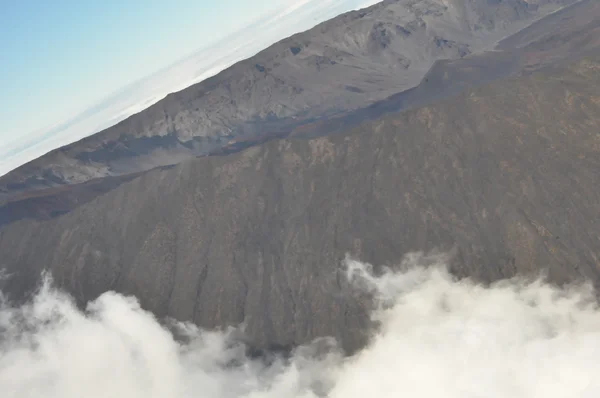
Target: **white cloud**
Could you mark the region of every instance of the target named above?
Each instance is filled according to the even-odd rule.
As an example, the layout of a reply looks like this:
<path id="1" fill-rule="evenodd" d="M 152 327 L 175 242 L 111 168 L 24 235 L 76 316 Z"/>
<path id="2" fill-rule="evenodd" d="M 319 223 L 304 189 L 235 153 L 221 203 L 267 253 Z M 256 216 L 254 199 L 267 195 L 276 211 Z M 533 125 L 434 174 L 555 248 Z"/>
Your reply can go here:
<path id="1" fill-rule="evenodd" d="M 157 102 L 169 93 L 178 91 L 214 75 L 237 62 L 254 54 L 284 37 L 310 28 L 316 24 L 349 10 L 365 7 L 378 2 L 373 0 L 299 0 L 267 16 L 256 24 L 242 30 L 211 47 L 202 50 L 149 77 L 135 83 L 90 108 L 85 112 L 65 122 L 39 132 L 28 135 L 19 140 L 0 146 L 0 176 L 5 173 L 56 148 L 71 143 L 109 127 Z"/>
<path id="2" fill-rule="evenodd" d="M 0 312 L 0 389 L 4 398 L 27 397 L 62 398 L 139 397 L 281 398 L 326 396 L 332 398 L 396 397 L 577 398 L 594 398 L 600 395 L 600 313 L 589 286 L 560 290 L 539 281 L 528 283 L 516 280 L 486 287 L 466 281 L 456 281 L 447 273 L 441 258 L 408 257 L 401 270 L 374 277 L 362 263 L 347 260 L 350 279 L 377 297 L 373 316 L 382 323 L 368 346 L 351 357 L 343 358 L 326 344 L 314 344 L 299 351 L 288 361 L 263 362 L 245 357 L 243 347 L 232 344 L 232 332 L 203 332 L 190 325 L 179 325 L 179 335 L 185 337 L 180 343 L 133 299 L 113 293 L 104 294 L 83 312 L 76 309 L 66 296 L 46 286 L 32 304 L 17 308 L 4 307 Z M 425 262 L 434 264 L 429 268 L 420 267 Z"/>

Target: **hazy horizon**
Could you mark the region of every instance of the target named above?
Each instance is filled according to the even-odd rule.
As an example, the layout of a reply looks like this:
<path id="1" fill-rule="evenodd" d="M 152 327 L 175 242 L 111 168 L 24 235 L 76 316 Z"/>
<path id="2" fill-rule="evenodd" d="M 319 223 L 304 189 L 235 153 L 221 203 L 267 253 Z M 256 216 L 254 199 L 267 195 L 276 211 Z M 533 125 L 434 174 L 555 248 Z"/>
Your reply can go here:
<path id="1" fill-rule="evenodd" d="M 124 84 L 112 85 L 109 92 L 97 96 L 93 99 L 77 86 L 67 90 L 75 103 L 88 103 L 84 106 L 71 107 L 68 115 L 52 95 L 47 94 L 45 102 L 38 106 L 40 115 L 52 109 L 63 109 L 55 112 L 54 118 L 32 118 L 30 109 L 22 104 L 23 121 L 10 124 L 10 118 L 1 114 L 7 123 L 0 133 L 0 176 L 52 150 L 103 130 L 144 109 L 163 98 L 169 93 L 178 91 L 218 73 L 240 60 L 248 57 L 276 42 L 295 33 L 306 30 L 341 13 L 375 4 L 379 0 L 271 0 L 268 4 L 272 5 L 268 10 L 243 20 L 236 29 L 230 29 L 216 40 L 199 41 L 195 51 L 180 51 L 179 56 L 156 64 L 154 70 L 137 76 Z M 32 131 L 24 129 L 17 133 L 15 126 L 24 126 L 35 122 L 39 126 Z M 7 114 L 16 108 L 11 101 L 11 106 L 0 107 Z M 84 81 L 97 78 L 91 71 Z M 4 92 L 11 93 L 8 88 Z"/>

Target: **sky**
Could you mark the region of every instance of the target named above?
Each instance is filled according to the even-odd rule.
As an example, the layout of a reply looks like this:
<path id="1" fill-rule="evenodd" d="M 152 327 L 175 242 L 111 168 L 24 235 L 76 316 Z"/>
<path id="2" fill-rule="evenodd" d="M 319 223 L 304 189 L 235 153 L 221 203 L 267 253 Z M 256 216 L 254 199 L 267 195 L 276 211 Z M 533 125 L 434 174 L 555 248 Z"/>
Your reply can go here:
<path id="1" fill-rule="evenodd" d="M 252 55 L 276 41 L 347 11 L 373 5 L 378 0 L 263 0 L 256 2 L 245 0 L 178 0 L 78 1 L 0 0 L 0 175 L 51 150 L 102 130 L 149 106 L 171 92 L 178 91 L 215 74 L 236 62 Z"/>
<path id="2" fill-rule="evenodd" d="M 71 116 L 99 98 L 104 97 L 123 86 L 149 74 L 204 46 L 220 39 L 268 11 L 283 5 L 290 0 L 264 0 L 257 2 L 234 0 L 178 0 L 171 2 L 160 0 L 117 0 L 95 1 L 65 0 L 48 1 L 30 0 L 0 0 L 0 46 L 2 57 L 0 64 L 1 88 L 0 106 L 1 140 L 9 140 Z"/>

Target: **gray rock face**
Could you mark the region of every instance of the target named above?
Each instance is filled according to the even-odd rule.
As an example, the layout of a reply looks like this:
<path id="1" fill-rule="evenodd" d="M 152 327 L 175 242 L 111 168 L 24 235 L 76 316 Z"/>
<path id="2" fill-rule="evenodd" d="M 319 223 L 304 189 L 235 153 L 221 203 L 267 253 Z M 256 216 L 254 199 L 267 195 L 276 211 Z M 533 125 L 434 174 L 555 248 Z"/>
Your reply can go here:
<path id="1" fill-rule="evenodd" d="M 453 273 L 489 280 L 546 269 L 551 279 L 560 282 L 583 276 L 600 281 L 600 58 L 592 56 L 563 68 L 553 68 L 475 88 L 442 102 L 368 122 L 346 133 L 313 139 L 276 140 L 232 155 L 200 158 L 181 163 L 173 168 L 148 172 L 65 215 L 48 221 L 19 221 L 0 229 L 0 263 L 13 277 L 1 288 L 17 296 L 33 286 L 42 268 L 50 268 L 58 283 L 73 293 L 81 303 L 109 289 L 137 295 L 144 306 L 160 316 L 169 315 L 211 328 L 246 321 L 249 340 L 257 346 L 301 344 L 323 334 L 338 337 L 349 351 L 364 343 L 367 301 L 347 294 L 337 270 L 346 252 L 376 264 L 396 264 L 409 251 L 454 248 Z"/>
<path id="2" fill-rule="evenodd" d="M 147 170 L 158 166 L 174 164 L 194 156 L 208 154 L 234 140 L 245 141 L 292 131 L 303 124 L 366 106 L 416 85 L 437 59 L 455 59 L 490 48 L 498 41 L 558 7 L 570 4 L 576 0 L 498 0 L 388 0 L 364 10 L 348 13 L 281 41 L 251 58 L 241 62 L 212 78 L 169 96 L 146 110 L 100 133 L 54 151 L 0 178 L 0 201 L 6 201 L 16 194 L 44 188 L 80 183 L 99 177 L 116 176 Z"/>

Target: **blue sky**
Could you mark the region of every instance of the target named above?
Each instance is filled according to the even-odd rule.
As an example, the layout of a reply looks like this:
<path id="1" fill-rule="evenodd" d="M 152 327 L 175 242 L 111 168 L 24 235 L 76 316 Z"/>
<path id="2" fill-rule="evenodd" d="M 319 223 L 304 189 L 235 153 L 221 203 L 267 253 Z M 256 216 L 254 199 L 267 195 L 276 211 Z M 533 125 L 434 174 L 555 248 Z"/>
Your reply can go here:
<path id="1" fill-rule="evenodd" d="M 243 0 L 172 0 L 103 0 L 0 0 L 0 96 L 0 140 L 11 140 L 19 135 L 44 127 L 83 109 L 96 99 L 103 97 L 132 81 L 149 74 L 209 43 L 220 39 L 271 9 L 286 4 L 289 0 L 262 0 L 258 2 Z"/>
<path id="2" fill-rule="evenodd" d="M 258 2 L 247 0 L 78 0 L 0 0 L 0 176 L 5 173 L 51 150 L 98 132 L 151 105 L 165 96 L 209 77 L 238 61 L 252 55 L 282 38 L 307 29 L 340 13 L 374 4 L 379 0 L 262 0 Z"/>

